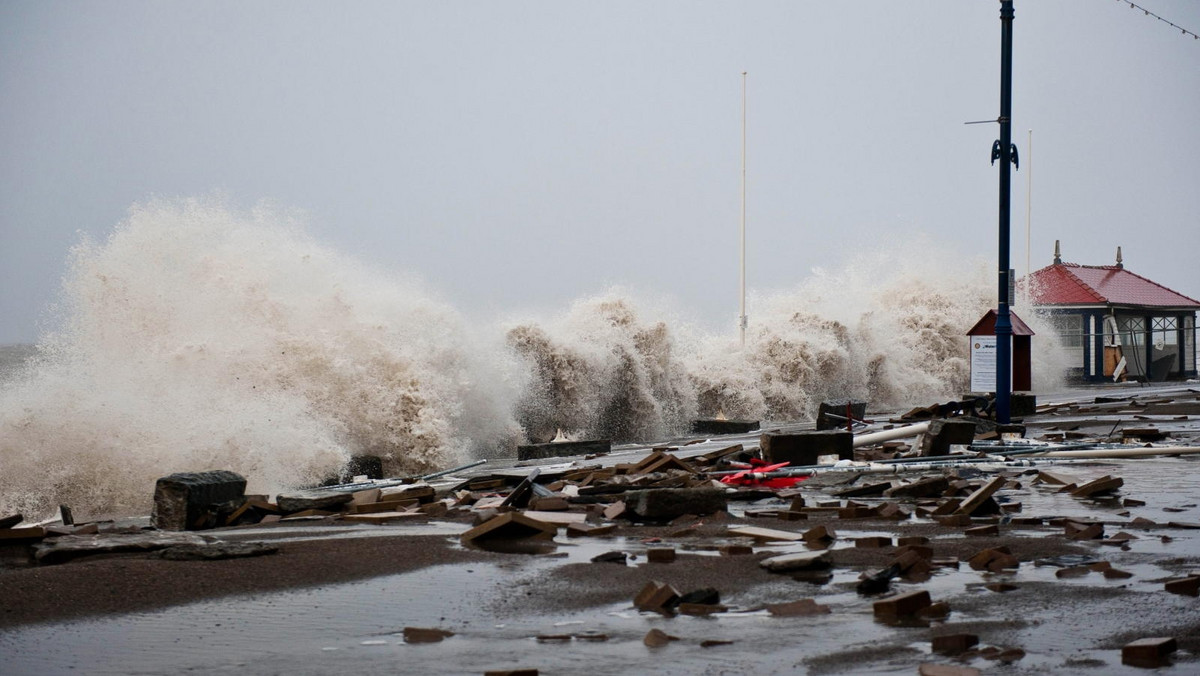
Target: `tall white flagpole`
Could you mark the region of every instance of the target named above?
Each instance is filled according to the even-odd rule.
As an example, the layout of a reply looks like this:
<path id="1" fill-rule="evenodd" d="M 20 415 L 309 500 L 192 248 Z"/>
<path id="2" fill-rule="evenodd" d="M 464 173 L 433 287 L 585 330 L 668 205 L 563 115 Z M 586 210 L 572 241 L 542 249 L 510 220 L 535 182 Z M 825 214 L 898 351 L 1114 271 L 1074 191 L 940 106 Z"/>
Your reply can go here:
<path id="1" fill-rule="evenodd" d="M 746 172 L 746 79 L 747 73 L 743 70 L 742 75 L 742 164 L 741 187 L 740 253 L 740 307 L 739 320 L 740 344 L 744 348 L 748 322 L 746 312 Z"/>
<path id="2" fill-rule="evenodd" d="M 1026 244 L 1026 279 L 1028 285 L 1028 276 L 1031 272 L 1030 244 L 1031 222 L 1032 168 L 1032 129 L 1028 129 L 1028 140 L 1026 154 L 1027 198 L 1027 210 L 1026 219 L 1027 223 Z"/>

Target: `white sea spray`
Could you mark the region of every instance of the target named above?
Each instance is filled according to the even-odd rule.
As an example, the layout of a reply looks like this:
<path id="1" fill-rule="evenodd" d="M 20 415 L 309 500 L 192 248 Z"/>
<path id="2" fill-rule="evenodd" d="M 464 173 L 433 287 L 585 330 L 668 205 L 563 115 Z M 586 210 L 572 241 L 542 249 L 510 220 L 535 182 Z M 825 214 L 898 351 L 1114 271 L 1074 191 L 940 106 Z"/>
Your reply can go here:
<path id="1" fill-rule="evenodd" d="M 266 206 L 243 213 L 215 199 L 157 200 L 136 206 L 103 243 L 83 242 L 73 251 L 58 313 L 62 328 L 40 340 L 35 358 L 0 385 L 0 512 L 46 516 L 62 503 L 92 515 L 147 512 L 155 478 L 177 471 L 232 470 L 248 477 L 250 492 L 274 493 L 335 475 L 351 455 L 379 454 L 389 475 L 420 474 L 476 457 L 511 456 L 518 441 L 547 441 L 561 431 L 575 437 L 652 441 L 686 433 L 693 418 L 719 415 L 775 422 L 810 418 L 823 399 L 851 397 L 894 408 L 955 399 L 968 389 L 969 357 L 965 332 L 994 304 L 995 280 L 987 261 L 961 257 L 926 241 L 858 255 L 844 268 L 810 272 L 793 289 L 752 294 L 745 347 L 732 330 L 719 333 L 700 329 L 640 294 L 617 288 L 578 300 L 561 313 L 482 326 L 470 322 L 419 284 L 363 265 L 308 238 L 298 217 Z M 1035 389 L 1057 388 L 1065 360 L 1049 326 L 1018 304 L 1017 311 L 1034 329 Z"/>

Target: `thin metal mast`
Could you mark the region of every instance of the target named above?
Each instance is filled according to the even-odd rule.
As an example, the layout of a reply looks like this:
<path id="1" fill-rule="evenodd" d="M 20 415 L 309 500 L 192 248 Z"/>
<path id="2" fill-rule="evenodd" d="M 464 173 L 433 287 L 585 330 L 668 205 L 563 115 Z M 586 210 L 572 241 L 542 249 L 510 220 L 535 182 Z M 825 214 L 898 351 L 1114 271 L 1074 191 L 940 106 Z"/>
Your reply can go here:
<path id="1" fill-rule="evenodd" d="M 740 343 L 744 348 L 748 322 L 746 312 L 746 77 L 747 73 L 743 70 L 742 75 L 742 156 L 741 179 L 741 208 L 740 231 L 740 300 L 739 323 Z"/>
<path id="2" fill-rule="evenodd" d="M 1027 148 L 1025 152 L 1025 158 L 1027 182 L 1026 201 L 1026 277 L 1028 286 L 1028 276 L 1031 272 L 1031 206 L 1032 184 L 1032 134 L 1033 130 L 1029 128 L 1028 135 Z"/>

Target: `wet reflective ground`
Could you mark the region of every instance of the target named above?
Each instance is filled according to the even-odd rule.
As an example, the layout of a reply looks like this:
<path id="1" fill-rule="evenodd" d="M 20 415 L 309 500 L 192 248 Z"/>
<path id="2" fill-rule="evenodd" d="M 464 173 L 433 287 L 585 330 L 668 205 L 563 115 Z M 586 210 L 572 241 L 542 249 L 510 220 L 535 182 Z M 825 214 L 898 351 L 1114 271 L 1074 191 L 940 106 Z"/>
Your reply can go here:
<path id="1" fill-rule="evenodd" d="M 211 601 L 163 610 L 68 623 L 24 627 L 0 633 L 4 674 L 396 674 L 478 674 L 490 669 L 537 668 L 543 674 L 742 674 L 838 673 L 843 674 L 914 674 L 920 662 L 964 663 L 928 654 L 931 633 L 956 629 L 980 635 L 981 645 L 1024 649 L 1025 657 L 1008 665 L 978 657 L 965 663 L 992 673 L 1147 673 L 1120 663 L 1120 645 L 1134 638 L 1200 630 L 1200 601 L 1162 591 L 1163 580 L 1200 569 L 1200 530 L 1180 528 L 1133 529 L 1119 526 L 1139 516 L 1160 523 L 1200 523 L 1200 460 L 1169 459 L 1057 464 L 1053 470 L 1085 480 L 1112 473 L 1125 479 L 1122 495 L 1146 501 L 1146 506 L 1125 509 L 1118 500 L 1078 500 L 1027 480 L 1003 497 L 1024 503 L 1023 515 L 1083 517 L 1108 520 L 1107 535 L 1124 530 L 1136 536 L 1126 549 L 1089 543 L 1087 551 L 1134 576 L 1110 581 L 1097 573 L 1067 580 L 1055 577 L 1056 567 L 1023 563 L 1016 573 L 998 575 L 939 567 L 927 582 L 894 584 L 898 591 L 922 588 L 953 609 L 946 626 L 891 626 L 874 621 L 871 600 L 853 591 L 861 570 L 835 568 L 830 582 L 819 585 L 787 578 L 721 598 L 731 612 L 705 617 L 669 617 L 634 610 L 630 601 L 574 609 L 569 601 L 546 604 L 542 589 L 562 566 L 584 563 L 598 553 L 618 549 L 639 555 L 647 546 L 633 537 L 560 539 L 550 555 L 506 555 L 491 563 L 435 566 L 404 574 L 333 586 Z M 388 537 L 410 532 L 442 534 L 455 544 L 461 524 L 274 530 L 271 537 Z M 771 617 L 761 605 L 812 596 L 832 609 L 828 616 Z M 838 522 L 836 548 L 852 546 L 851 538 L 891 533 L 888 523 Z M 438 644 L 405 644 L 401 631 L 406 626 L 439 627 L 456 633 Z M 1198 673 L 1200 660 L 1182 651 L 1165 673 Z M 654 627 L 680 639 L 660 648 L 646 648 L 641 639 Z M 684 557 L 672 564 L 646 564 L 640 555 L 630 563 L 654 568 L 654 577 L 670 580 L 672 566 L 689 565 Z M 1020 528 L 1008 534 L 1061 539 L 1059 528 Z M 668 542 L 693 555 L 712 556 L 707 542 Z M 1000 594 L 983 585 L 1000 580 L 1018 587 Z M 801 544 L 756 547 L 782 553 L 804 549 Z M 237 539 L 253 539 L 264 534 L 248 528 Z M 731 642 L 702 648 L 702 641 Z"/>

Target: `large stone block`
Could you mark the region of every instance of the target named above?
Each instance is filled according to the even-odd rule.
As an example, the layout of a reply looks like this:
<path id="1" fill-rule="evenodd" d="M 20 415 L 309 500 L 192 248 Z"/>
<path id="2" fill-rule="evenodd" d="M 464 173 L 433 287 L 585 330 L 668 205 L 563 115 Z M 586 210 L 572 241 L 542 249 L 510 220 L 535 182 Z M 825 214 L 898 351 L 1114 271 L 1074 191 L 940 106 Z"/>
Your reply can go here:
<path id="1" fill-rule="evenodd" d="M 540 444 L 520 445 L 517 449 L 517 457 L 519 461 L 534 459 L 600 454 L 608 454 L 611 450 L 611 440 L 586 440 L 582 441 L 553 442 Z"/>
<path id="2" fill-rule="evenodd" d="M 866 401 L 842 400 L 833 400 L 820 403 L 816 423 L 816 430 L 825 430 L 846 429 L 847 406 L 850 410 L 850 417 L 856 420 L 864 419 L 867 405 Z"/>
<path id="3" fill-rule="evenodd" d="M 157 480 L 151 519 L 157 529 L 178 531 L 202 528 L 207 516 L 232 503 L 234 510 L 245 494 L 246 480 L 234 472 L 222 470 L 204 472 L 172 474 Z"/>
<path id="4" fill-rule="evenodd" d="M 1010 416 L 1020 418 L 1035 415 L 1037 404 L 1036 395 L 1030 394 L 1010 393 Z"/>
<path id="5" fill-rule="evenodd" d="M 930 422 L 928 431 L 924 434 L 921 446 L 922 455 L 929 456 L 949 455 L 951 445 L 967 445 L 974 441 L 976 426 L 973 422 L 948 419 L 935 419 Z"/>
<path id="6" fill-rule="evenodd" d="M 761 435 L 760 444 L 764 460 L 770 463 L 788 462 L 795 466 L 814 465 L 818 463 L 818 457 L 824 455 L 835 455 L 840 459 L 853 459 L 853 434 L 844 430 L 827 430 L 821 431 L 786 433 L 769 433 Z"/>
<path id="7" fill-rule="evenodd" d="M 727 434 L 738 434 L 750 432 L 760 428 L 760 421 L 754 420 L 697 419 L 692 422 L 692 432 L 696 434 L 716 435 Z"/>

